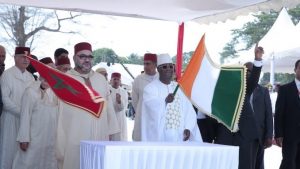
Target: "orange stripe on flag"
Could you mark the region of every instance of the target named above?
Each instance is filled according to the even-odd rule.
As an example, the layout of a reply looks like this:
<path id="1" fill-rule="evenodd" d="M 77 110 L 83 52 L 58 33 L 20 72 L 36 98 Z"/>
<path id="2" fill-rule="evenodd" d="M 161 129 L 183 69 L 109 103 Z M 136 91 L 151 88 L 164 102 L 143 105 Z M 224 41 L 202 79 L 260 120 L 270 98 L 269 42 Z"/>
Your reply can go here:
<path id="1" fill-rule="evenodd" d="M 194 83 L 196 76 L 199 72 L 201 66 L 205 53 L 205 34 L 204 34 L 201 39 L 186 69 L 183 75 L 178 82 L 180 85 L 182 90 L 184 90 L 184 91 L 187 96 L 187 97 L 191 98 L 191 93 L 192 87 Z"/>

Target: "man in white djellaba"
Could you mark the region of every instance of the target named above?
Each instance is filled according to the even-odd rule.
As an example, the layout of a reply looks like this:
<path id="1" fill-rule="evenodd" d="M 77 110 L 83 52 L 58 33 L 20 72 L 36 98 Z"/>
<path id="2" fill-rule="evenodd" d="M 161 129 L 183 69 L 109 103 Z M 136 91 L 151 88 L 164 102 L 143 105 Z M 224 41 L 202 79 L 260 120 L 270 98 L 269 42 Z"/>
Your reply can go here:
<path id="1" fill-rule="evenodd" d="M 144 73 L 136 77 L 133 83 L 132 88 L 132 104 L 135 111 L 134 127 L 133 132 L 133 136 L 132 136 L 134 141 L 141 141 L 141 118 L 142 114 L 141 113 L 141 109 L 143 98 L 143 91 L 146 85 L 147 85 L 151 82 L 156 79 L 158 79 L 158 74 L 156 71 L 157 54 L 148 53 L 147 52 L 144 56 Z"/>
<path id="2" fill-rule="evenodd" d="M 177 85 L 177 82 L 172 81 L 174 70 L 174 66 L 172 63 L 171 57 L 167 54 L 162 54 L 157 57 L 157 68 L 159 75 L 159 79 L 153 81 L 145 87 L 143 96 L 142 111 L 142 141 L 161 141 L 170 142 L 193 141 L 198 141 L 202 142 L 202 140 L 199 129 L 197 125 L 197 119 L 195 111 L 191 103 L 179 87 L 175 96 L 173 93 Z"/>
<path id="3" fill-rule="evenodd" d="M 57 161 L 55 155 L 55 149 L 56 133 L 57 125 L 58 103 L 57 97 L 54 95 L 53 91 L 49 88 L 49 84 L 41 76 L 38 81 L 26 89 L 23 95 L 22 100 L 20 120 L 20 127 L 17 139 L 20 145 L 20 149 L 18 150 L 14 159 L 13 165 L 13 169 L 57 169 Z M 55 68 L 54 63 L 50 57 L 45 57 L 39 61 L 54 68 Z"/>
<path id="4" fill-rule="evenodd" d="M 24 92 L 27 87 L 31 85 L 34 81 L 33 76 L 26 69 L 30 62 L 26 56 L 30 56 L 30 48 L 26 47 L 16 47 L 14 56 L 15 66 L 8 69 L 2 74 L 1 79 L 1 86 L 3 106 L 3 111 L 1 116 L 0 127 L 0 169 L 11 169 L 12 167 L 13 160 L 19 146 L 16 140 L 19 128 L 19 122 L 21 107 L 21 99 Z"/>
<path id="5" fill-rule="evenodd" d="M 128 95 L 126 90 L 121 87 L 121 74 L 117 72 L 115 72 L 111 74 L 111 78 L 110 82 L 111 86 L 110 90 L 115 112 L 117 117 L 118 123 L 120 127 L 120 132 L 113 135 L 112 136 L 112 140 L 115 141 L 127 141 L 127 125 L 126 114 L 125 112 L 127 108 L 128 104 Z"/>
<path id="6" fill-rule="evenodd" d="M 94 90 L 106 100 L 102 111 L 100 117 L 96 117 L 87 111 L 83 109 L 70 105 L 64 102 L 60 102 L 58 119 L 57 140 L 57 146 L 56 157 L 57 155 L 59 169 L 80 169 L 80 140 L 109 141 L 112 135 L 120 131 L 110 95 L 109 89 L 109 85 L 104 76 L 97 73 L 92 70 L 92 63 L 93 57 L 91 44 L 84 42 L 74 45 L 74 55 L 73 57 L 75 68 L 68 71 L 67 74 L 77 80 Z"/>

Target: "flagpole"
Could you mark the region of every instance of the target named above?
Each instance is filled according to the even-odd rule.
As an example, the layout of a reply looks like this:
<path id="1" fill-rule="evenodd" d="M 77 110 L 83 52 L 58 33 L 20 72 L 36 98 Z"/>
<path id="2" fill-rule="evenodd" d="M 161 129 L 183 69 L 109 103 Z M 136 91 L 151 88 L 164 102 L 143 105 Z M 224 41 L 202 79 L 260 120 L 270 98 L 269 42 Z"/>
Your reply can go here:
<path id="1" fill-rule="evenodd" d="M 119 58 L 117 55 L 111 56 L 110 55 L 108 56 L 114 60 L 115 58 L 121 65 L 125 70 L 126 72 L 127 70 L 127 72 L 131 77 L 133 80 L 135 79 L 133 75 L 132 74 L 125 65 L 124 65 L 122 60 L 120 59 Z"/>
<path id="2" fill-rule="evenodd" d="M 178 83 L 175 89 L 172 94 L 174 95 L 172 96 L 175 96 L 178 90 L 179 86 L 179 85 Z M 166 106 L 168 104 L 166 101 Z"/>
<path id="3" fill-rule="evenodd" d="M 178 32 L 178 40 L 177 49 L 176 66 L 176 74 L 177 82 L 181 77 L 182 66 L 183 54 L 183 47 L 184 31 L 184 22 L 183 22 L 179 25 Z"/>
<path id="4" fill-rule="evenodd" d="M 178 83 L 173 93 L 174 97 L 175 96 L 178 90 L 179 86 L 179 85 Z"/>

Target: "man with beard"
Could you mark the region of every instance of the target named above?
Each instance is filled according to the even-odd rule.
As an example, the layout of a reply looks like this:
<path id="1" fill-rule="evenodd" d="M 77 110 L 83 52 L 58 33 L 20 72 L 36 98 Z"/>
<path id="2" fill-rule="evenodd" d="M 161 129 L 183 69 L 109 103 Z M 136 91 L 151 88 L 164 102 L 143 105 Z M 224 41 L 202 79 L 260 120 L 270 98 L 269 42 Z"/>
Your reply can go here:
<path id="1" fill-rule="evenodd" d="M 62 102 L 58 120 L 57 145 L 57 153 L 59 168 L 62 169 L 80 169 L 79 145 L 81 140 L 108 141 L 112 135 L 119 132 L 119 128 L 110 95 L 109 86 L 105 78 L 92 70 L 92 62 L 93 58 L 92 53 L 92 46 L 86 42 L 75 44 L 74 49 L 75 49 L 73 59 L 76 67 L 67 72 L 67 74 L 86 85 L 88 87 L 93 89 L 105 99 L 105 105 L 99 118 L 95 117 L 85 110 Z"/>
<path id="2" fill-rule="evenodd" d="M 0 169 L 11 169 L 14 157 L 15 154 L 19 146 L 16 140 L 19 128 L 19 123 L 21 107 L 21 99 L 24 92 L 26 88 L 30 86 L 34 81 L 33 77 L 26 69 L 31 61 L 26 57 L 30 55 L 30 48 L 24 47 L 16 47 L 15 52 L 14 58 L 15 62 L 15 66 L 8 69 L 2 74 L 1 79 L 1 86 L 3 105 L 3 112 L 0 123 L 1 124 L 0 141 Z"/>
<path id="3" fill-rule="evenodd" d="M 162 141 L 171 142 L 194 141 L 202 141 L 199 129 L 197 125 L 197 119 L 195 111 L 190 101 L 181 90 L 180 87 L 175 95 L 173 93 L 177 85 L 177 83 L 173 81 L 174 66 L 172 62 L 171 57 L 167 54 L 162 54 L 157 57 L 157 69 L 159 74 L 159 78 L 153 81 L 145 87 L 143 95 L 142 110 L 142 141 Z"/>

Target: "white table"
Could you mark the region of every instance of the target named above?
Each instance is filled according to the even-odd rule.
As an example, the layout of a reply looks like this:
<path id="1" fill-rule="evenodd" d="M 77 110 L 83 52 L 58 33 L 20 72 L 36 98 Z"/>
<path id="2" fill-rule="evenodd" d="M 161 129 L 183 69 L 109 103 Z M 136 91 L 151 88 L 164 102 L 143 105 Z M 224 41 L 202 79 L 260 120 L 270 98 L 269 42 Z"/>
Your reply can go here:
<path id="1" fill-rule="evenodd" d="M 238 169 L 238 147 L 212 144 L 191 142 L 179 143 L 142 142 L 103 142 L 81 141 L 80 148 L 80 165 L 81 169 Z"/>

